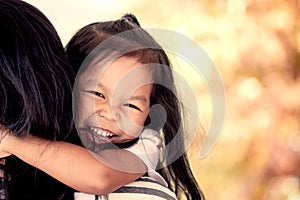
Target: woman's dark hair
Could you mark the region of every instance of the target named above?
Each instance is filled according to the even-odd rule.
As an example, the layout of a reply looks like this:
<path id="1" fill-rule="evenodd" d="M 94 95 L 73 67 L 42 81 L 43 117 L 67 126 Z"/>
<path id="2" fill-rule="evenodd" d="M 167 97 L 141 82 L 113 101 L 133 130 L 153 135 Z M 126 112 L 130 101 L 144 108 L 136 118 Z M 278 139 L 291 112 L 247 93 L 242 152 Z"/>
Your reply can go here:
<path id="1" fill-rule="evenodd" d="M 73 70 L 68 63 L 63 46 L 56 31 L 48 19 L 36 8 L 26 2 L 15 0 L 0 0 L 0 22 L 1 26 L 0 39 L 0 123 L 11 129 L 13 134 L 18 137 L 22 137 L 28 132 L 39 137 L 52 140 L 67 140 L 78 134 L 69 134 L 73 131 L 72 116 L 72 82 L 74 75 Z M 13 156 L 5 158 L 5 170 L 9 175 L 9 195 L 9 199 L 73 199 L 73 190 L 64 185 L 48 175 Z"/>
<path id="2" fill-rule="evenodd" d="M 166 121 L 164 118 L 164 113 L 160 113 L 159 109 L 155 110 L 151 115 L 151 120 L 149 116 L 144 125 L 162 132 L 164 145 L 165 146 L 172 142 L 173 144 L 164 149 L 164 157 L 161 161 L 170 164 L 158 170 L 168 183 L 170 189 L 174 191 L 177 195 L 179 200 L 183 193 L 187 199 L 205 199 L 191 171 L 185 151 L 184 142 L 184 130 L 182 124 L 182 106 L 177 97 L 172 73 L 171 64 L 165 52 L 155 40 L 145 30 L 141 28 L 138 21 L 134 15 L 130 14 L 126 14 L 121 19 L 114 21 L 99 22 L 90 24 L 80 29 L 72 38 L 66 46 L 66 50 L 68 58 L 75 71 L 81 71 L 80 67 L 87 56 L 92 55 L 100 43 L 100 51 L 110 51 L 106 49 L 111 49 L 111 52 L 118 51 L 121 57 L 130 57 L 138 59 L 139 63 L 146 64 L 154 63 L 168 67 L 162 67 L 158 66 L 149 68 L 152 74 L 154 83 L 160 83 L 155 84 L 150 98 L 150 106 L 158 104 L 164 108 L 167 114 Z M 116 39 L 108 40 L 117 35 Z M 126 52 L 126 49 L 134 49 L 131 51 Z"/>

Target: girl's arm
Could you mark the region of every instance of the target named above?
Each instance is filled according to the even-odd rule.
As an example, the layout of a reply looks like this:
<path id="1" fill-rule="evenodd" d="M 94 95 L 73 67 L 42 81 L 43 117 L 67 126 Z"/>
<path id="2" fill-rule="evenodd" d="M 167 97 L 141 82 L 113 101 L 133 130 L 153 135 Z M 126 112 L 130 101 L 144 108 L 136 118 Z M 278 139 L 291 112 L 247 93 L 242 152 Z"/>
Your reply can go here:
<path id="1" fill-rule="evenodd" d="M 100 154 L 94 155 L 82 147 L 69 143 L 58 141 L 51 141 L 28 135 L 28 136 L 21 138 L 15 137 L 10 134 L 6 134 L 2 139 L 0 146 L 1 151 L 13 154 L 28 163 L 40 169 L 65 184 L 81 192 L 93 194 L 107 194 L 126 184 L 131 182 L 140 177 L 146 172 L 146 167 L 143 162 L 133 154 L 122 149 L 104 150 Z"/>

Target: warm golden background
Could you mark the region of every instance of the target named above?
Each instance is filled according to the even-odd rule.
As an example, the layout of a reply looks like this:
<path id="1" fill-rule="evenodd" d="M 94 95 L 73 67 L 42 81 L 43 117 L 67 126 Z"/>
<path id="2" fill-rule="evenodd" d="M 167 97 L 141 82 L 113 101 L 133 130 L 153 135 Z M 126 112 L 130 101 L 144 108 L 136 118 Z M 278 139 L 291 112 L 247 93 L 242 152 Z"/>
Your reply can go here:
<path id="1" fill-rule="evenodd" d="M 300 174 L 300 40 L 300 0 L 191 0 L 179 1 L 155 0 L 151 1 L 141 0 L 114 0 L 110 1 L 98 0 L 27 0 L 45 13 L 54 24 L 65 44 L 77 29 L 89 23 L 101 20 L 116 19 L 125 13 L 131 12 L 137 15 L 143 27 L 170 29 L 183 34 L 195 41 L 204 48 L 216 65 L 222 77 L 226 91 L 226 118 L 221 136 L 216 146 L 210 154 L 203 159 L 198 158 L 201 144 L 197 137 L 189 151 L 190 159 L 197 178 L 208 200 L 300 200 L 299 178 Z M 204 105 L 209 102 L 199 100 L 205 115 L 210 109 Z M 198 97 L 206 99 L 207 95 L 205 90 L 198 90 L 204 93 L 198 93 Z M 204 128 L 208 129 L 209 113 L 204 119 Z"/>

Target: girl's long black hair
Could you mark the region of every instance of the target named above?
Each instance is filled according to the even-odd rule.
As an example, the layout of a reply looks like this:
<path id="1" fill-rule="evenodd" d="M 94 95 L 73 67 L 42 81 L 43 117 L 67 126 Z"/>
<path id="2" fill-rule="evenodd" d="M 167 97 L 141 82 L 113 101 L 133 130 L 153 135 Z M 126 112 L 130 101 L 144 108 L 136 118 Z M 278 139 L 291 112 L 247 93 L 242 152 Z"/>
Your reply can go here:
<path id="1" fill-rule="evenodd" d="M 101 51 L 110 51 L 108 50 L 121 52 L 127 49 L 136 49 L 128 52 L 120 57 L 130 57 L 137 58 L 140 63 L 145 64 L 154 63 L 168 67 L 153 67 L 149 68 L 154 79 L 154 86 L 151 96 L 150 102 L 151 106 L 157 104 L 161 106 L 165 109 L 167 116 L 164 120 L 164 113 L 160 113 L 158 108 L 146 121 L 145 125 L 162 133 L 164 146 L 170 146 L 164 149 L 163 157 L 161 160 L 161 167 L 158 171 L 165 179 L 168 183 L 170 189 L 176 193 L 178 199 L 181 199 L 183 194 L 188 200 L 195 199 L 203 200 L 204 197 L 193 175 L 185 152 L 184 139 L 184 128 L 182 123 L 183 111 L 182 105 L 177 97 L 177 94 L 172 73 L 171 64 L 165 52 L 149 34 L 145 30 L 141 28 L 137 18 L 131 14 L 126 14 L 120 20 L 93 23 L 86 26 L 79 30 L 72 38 L 66 46 L 66 50 L 69 60 L 75 71 L 79 71 L 80 66 L 88 55 L 95 50 L 99 44 L 102 45 Z M 106 41 L 113 36 L 128 32 L 133 31 L 132 33 L 126 34 L 119 36 L 120 40 L 114 39 L 109 42 Z M 164 161 L 168 165 L 163 165 Z M 104 42 L 108 43 L 103 46 Z M 172 142 L 172 145 L 167 145 Z"/>
<path id="2" fill-rule="evenodd" d="M 71 136 L 77 136 L 77 134 L 70 134 L 74 131 L 72 121 L 72 82 L 74 77 L 74 73 L 68 62 L 63 46 L 56 31 L 48 19 L 36 8 L 26 2 L 15 0 L 0 0 L 0 22 L 1 26 L 0 37 L 0 123 L 11 129 L 13 134 L 18 137 L 22 137 L 28 132 L 39 137 L 54 140 L 67 140 L 71 141 Z M 2 160 L 2 164 L 7 175 L 5 181 L 6 195 L 5 199 L 24 199 L 28 200 L 39 199 L 47 199 L 51 200 L 58 199 L 73 199 L 73 190 L 41 171 L 27 164 L 14 156 L 10 156 Z"/>

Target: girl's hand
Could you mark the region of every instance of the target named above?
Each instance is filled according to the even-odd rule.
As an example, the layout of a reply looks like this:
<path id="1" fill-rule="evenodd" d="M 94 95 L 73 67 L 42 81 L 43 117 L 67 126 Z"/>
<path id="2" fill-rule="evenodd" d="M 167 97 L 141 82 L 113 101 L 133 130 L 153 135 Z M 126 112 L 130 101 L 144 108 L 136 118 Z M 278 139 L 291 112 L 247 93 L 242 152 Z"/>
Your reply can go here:
<path id="1" fill-rule="evenodd" d="M 5 140 L 9 137 L 11 137 L 11 130 L 7 128 L 1 124 L 0 125 L 0 158 L 6 157 L 11 155 L 11 153 L 9 153 L 3 150 L 5 144 Z"/>

